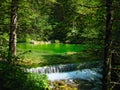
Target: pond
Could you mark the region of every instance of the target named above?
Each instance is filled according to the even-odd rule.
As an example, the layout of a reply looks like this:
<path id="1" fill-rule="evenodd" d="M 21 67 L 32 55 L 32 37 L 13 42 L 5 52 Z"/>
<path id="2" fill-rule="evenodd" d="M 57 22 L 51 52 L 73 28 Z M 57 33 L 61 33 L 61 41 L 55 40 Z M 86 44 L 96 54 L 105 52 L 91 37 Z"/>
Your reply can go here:
<path id="1" fill-rule="evenodd" d="M 84 45 L 78 44 L 40 44 L 36 45 L 32 44 L 23 43 L 19 44 L 18 44 L 17 48 L 18 46 L 18 50 L 21 50 L 19 49 L 24 50 L 30 50 L 35 52 L 39 52 L 41 55 L 46 54 L 44 55 L 49 54 L 55 54 L 53 55 L 58 54 L 63 54 L 71 52 L 79 52 L 83 50 L 85 50 L 86 47 Z"/>
<path id="2" fill-rule="evenodd" d="M 89 49 L 93 50 L 97 48 L 100 48 L 100 46 L 96 45 L 90 45 L 74 44 L 40 44 L 36 45 L 28 43 L 18 43 L 17 46 L 18 56 L 20 52 L 27 52 L 23 56 L 25 61 L 28 66 L 35 66 L 33 67 L 40 66 L 52 65 L 59 64 L 63 64 L 74 63 L 85 62 L 93 60 L 98 60 L 95 58 L 99 56 L 97 55 L 93 56 L 90 51 L 89 53 L 87 50 Z M 28 52 L 29 50 L 31 52 Z"/>

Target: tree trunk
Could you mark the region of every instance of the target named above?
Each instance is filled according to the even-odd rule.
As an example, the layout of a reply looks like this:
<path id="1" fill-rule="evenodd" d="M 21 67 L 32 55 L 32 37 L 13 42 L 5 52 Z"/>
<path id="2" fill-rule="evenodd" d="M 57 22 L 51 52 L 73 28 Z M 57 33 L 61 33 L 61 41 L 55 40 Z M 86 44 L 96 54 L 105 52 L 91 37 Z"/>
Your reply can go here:
<path id="1" fill-rule="evenodd" d="M 104 56 L 104 61 L 103 76 L 103 90 L 110 90 L 110 86 L 111 76 L 111 36 L 112 24 L 111 19 L 112 15 L 111 12 L 112 4 L 112 0 L 106 0 L 106 26 L 105 37 L 105 41 Z"/>
<path id="2" fill-rule="evenodd" d="M 11 25 L 10 32 L 9 45 L 9 50 L 10 54 L 9 52 L 10 56 L 15 56 L 16 54 L 16 37 L 17 23 L 17 14 L 18 4 L 18 0 L 12 0 L 11 7 Z"/>

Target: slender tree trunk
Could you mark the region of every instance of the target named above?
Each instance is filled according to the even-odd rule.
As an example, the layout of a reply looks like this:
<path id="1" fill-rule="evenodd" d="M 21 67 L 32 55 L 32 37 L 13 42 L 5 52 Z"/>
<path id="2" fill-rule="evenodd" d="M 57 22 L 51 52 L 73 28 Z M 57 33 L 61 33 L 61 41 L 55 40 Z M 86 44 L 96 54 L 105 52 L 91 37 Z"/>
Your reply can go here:
<path id="1" fill-rule="evenodd" d="M 16 55 L 16 37 L 17 23 L 17 14 L 18 4 L 18 0 L 12 0 L 11 7 L 11 24 L 10 33 L 9 44 L 9 48 L 10 56 L 12 56 Z"/>
<path id="2" fill-rule="evenodd" d="M 104 56 L 104 61 L 103 76 L 103 90 L 110 90 L 111 75 L 111 36 L 112 24 L 111 19 L 112 15 L 111 12 L 112 4 L 112 0 L 106 0 L 106 26 L 105 37 L 105 41 Z"/>

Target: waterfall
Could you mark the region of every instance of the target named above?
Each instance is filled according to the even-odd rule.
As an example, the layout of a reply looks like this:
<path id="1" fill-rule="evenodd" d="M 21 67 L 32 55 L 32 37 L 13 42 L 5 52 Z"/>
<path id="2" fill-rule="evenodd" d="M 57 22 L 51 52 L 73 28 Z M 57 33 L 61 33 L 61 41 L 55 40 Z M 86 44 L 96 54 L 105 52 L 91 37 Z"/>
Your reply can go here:
<path id="1" fill-rule="evenodd" d="M 48 78 L 48 80 L 52 81 L 61 80 L 71 80 L 69 81 L 78 80 L 83 80 L 88 81 L 94 84 L 92 85 L 94 86 L 92 90 L 101 90 L 102 81 L 101 83 L 102 75 L 102 67 L 101 69 L 102 64 L 99 62 L 95 62 L 93 63 L 88 63 L 74 64 L 56 65 L 50 66 L 40 67 L 27 69 L 28 72 L 38 73 L 42 74 L 46 74 Z"/>
<path id="2" fill-rule="evenodd" d="M 63 65 L 58 65 L 50 66 L 40 67 L 27 69 L 28 72 L 41 73 L 51 73 L 64 72 L 73 71 L 78 69 L 77 66 L 79 65 L 75 64 L 67 64 Z"/>
<path id="3" fill-rule="evenodd" d="M 84 69 L 84 68 L 95 67 L 93 68 L 100 66 L 99 64 L 102 64 L 99 62 L 96 62 L 92 63 L 88 63 L 74 64 L 64 64 L 58 65 L 48 66 L 33 68 L 27 69 L 28 72 L 39 73 L 46 73 L 44 74 L 50 73 L 54 73 L 67 72 L 73 71 L 77 70 L 81 68 Z"/>

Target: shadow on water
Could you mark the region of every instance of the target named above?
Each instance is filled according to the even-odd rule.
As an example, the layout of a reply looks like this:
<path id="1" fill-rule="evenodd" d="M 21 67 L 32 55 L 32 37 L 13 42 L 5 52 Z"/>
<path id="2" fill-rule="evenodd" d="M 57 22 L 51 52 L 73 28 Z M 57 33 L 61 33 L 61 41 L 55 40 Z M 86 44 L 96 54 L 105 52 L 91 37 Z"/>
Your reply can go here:
<path id="1" fill-rule="evenodd" d="M 102 56 L 100 55 L 96 55 L 96 52 L 92 51 L 94 52 L 88 51 L 83 51 L 79 52 L 76 53 L 74 52 L 70 52 L 63 54 L 49 55 L 42 55 L 43 59 L 44 59 L 44 63 L 39 63 L 38 67 L 40 64 L 40 66 L 44 66 L 48 65 L 49 66 L 50 65 L 63 64 L 78 63 L 92 62 L 97 61 L 101 61 L 102 60 Z"/>
<path id="2" fill-rule="evenodd" d="M 72 44 L 53 44 L 43 45 L 39 45 L 23 44 L 19 44 L 18 47 L 18 51 L 26 51 L 30 50 L 31 52 L 24 55 L 26 64 L 27 65 L 30 67 L 34 67 L 45 66 L 61 64 L 78 63 L 89 62 L 99 60 L 104 60 L 101 58 L 103 58 L 101 53 L 100 52 L 101 48 L 99 48 L 99 46 L 92 45 L 88 45 Z"/>

